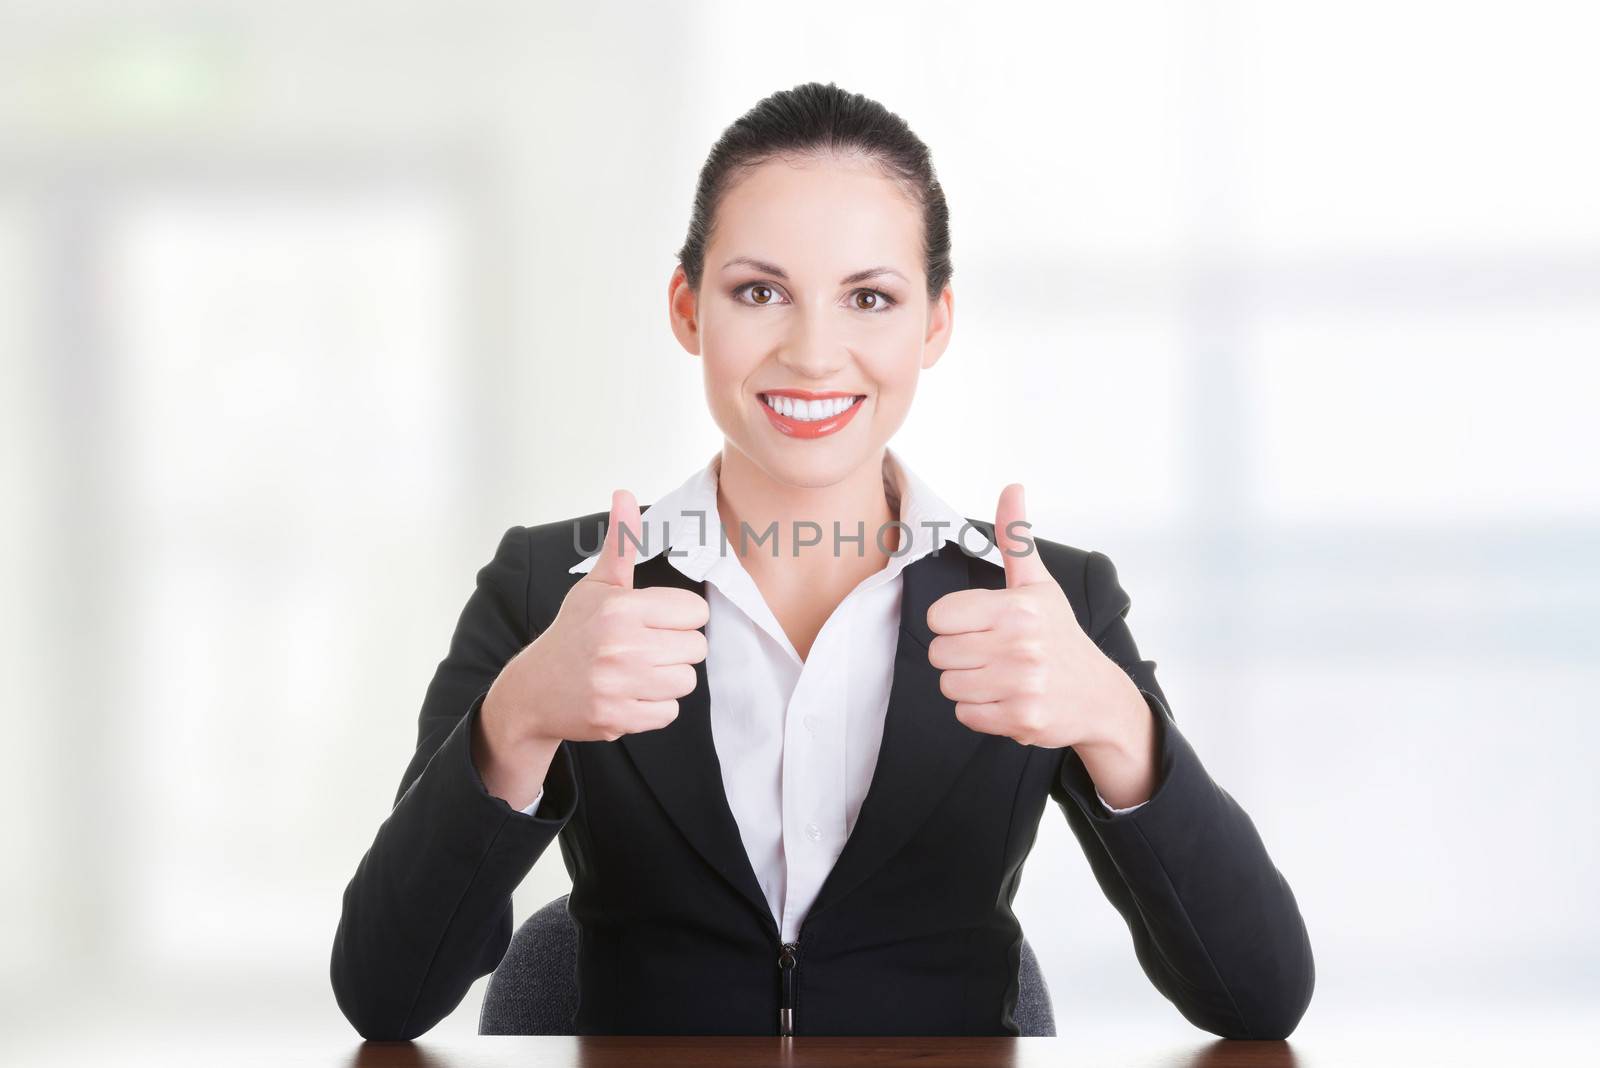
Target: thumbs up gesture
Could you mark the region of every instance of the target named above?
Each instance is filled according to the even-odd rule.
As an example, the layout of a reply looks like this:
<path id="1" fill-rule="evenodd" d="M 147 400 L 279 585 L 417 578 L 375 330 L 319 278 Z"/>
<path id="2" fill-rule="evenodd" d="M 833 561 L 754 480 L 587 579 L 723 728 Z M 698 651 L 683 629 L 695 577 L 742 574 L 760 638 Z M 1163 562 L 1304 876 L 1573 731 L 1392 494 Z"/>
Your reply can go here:
<path id="1" fill-rule="evenodd" d="M 1026 528 L 1023 485 L 1014 483 L 1004 487 L 997 506 L 995 536 L 1004 558 L 1006 584 L 1003 589 L 966 589 L 947 594 L 928 608 L 927 623 L 935 634 L 928 651 L 930 663 L 940 671 L 940 691 L 955 702 L 956 718 L 975 731 L 1006 736 L 1022 744 L 1051 747 L 1121 741 L 1128 730 L 1129 690 L 1143 709 L 1143 700 L 1128 676 L 1084 633 L 1064 592 L 1045 566 L 1035 542 L 1018 534 Z"/>
<path id="2" fill-rule="evenodd" d="M 695 592 L 673 587 L 633 588 L 633 574 L 642 525 L 637 503 L 630 491 L 614 491 L 604 545 L 594 567 L 568 591 L 553 623 L 504 669 L 496 687 L 511 674 L 514 698 L 503 703 L 521 717 L 515 734 L 521 741 L 615 741 L 620 735 L 658 729 L 671 723 L 678 714 L 678 698 L 688 695 L 698 685 L 695 664 L 707 656 L 707 638 L 700 629 L 709 619 L 709 603 Z"/>

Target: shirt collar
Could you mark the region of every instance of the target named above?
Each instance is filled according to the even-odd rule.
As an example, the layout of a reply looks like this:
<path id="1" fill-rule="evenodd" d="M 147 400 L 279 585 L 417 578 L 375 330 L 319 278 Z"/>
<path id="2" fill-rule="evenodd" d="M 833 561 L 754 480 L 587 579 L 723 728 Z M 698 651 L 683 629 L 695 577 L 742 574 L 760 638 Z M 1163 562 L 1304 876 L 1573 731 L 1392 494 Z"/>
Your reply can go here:
<path id="1" fill-rule="evenodd" d="M 731 543 L 726 554 L 722 552 L 717 497 L 721 450 L 676 489 L 661 497 L 641 513 L 641 533 L 636 565 L 671 548 L 670 562 L 693 581 L 703 581 L 720 562 L 736 560 Z M 896 452 L 886 446 L 883 463 L 884 486 L 892 507 L 897 501 L 903 537 L 909 532 L 910 548 L 892 555 L 881 574 L 891 577 L 911 563 L 935 551 L 947 542 L 1003 569 L 1003 556 L 998 547 L 928 486 Z M 569 569 L 569 574 L 588 573 L 601 555 L 598 550 Z"/>

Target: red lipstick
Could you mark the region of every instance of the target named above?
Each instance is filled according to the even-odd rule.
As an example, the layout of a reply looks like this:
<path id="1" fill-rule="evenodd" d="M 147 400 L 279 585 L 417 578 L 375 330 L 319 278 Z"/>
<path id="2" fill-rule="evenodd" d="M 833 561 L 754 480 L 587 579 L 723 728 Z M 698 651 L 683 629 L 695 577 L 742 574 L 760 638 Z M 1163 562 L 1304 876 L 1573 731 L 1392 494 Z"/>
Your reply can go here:
<path id="1" fill-rule="evenodd" d="M 803 439 L 815 439 L 834 433 L 846 426 L 864 403 L 865 395 L 844 391 L 812 391 L 787 388 L 761 391 L 757 396 L 757 400 L 771 423 L 783 434 Z M 819 419 L 804 419 L 782 414 L 776 410 L 763 398 L 786 397 L 801 401 L 816 401 L 850 397 L 853 402 L 841 412 Z"/>

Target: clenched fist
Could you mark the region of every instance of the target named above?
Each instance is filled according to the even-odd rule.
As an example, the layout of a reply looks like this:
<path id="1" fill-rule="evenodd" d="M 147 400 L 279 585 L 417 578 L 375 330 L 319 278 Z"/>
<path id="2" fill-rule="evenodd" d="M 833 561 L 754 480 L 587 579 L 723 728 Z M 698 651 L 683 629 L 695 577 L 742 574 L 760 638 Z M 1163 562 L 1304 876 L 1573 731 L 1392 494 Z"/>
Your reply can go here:
<path id="1" fill-rule="evenodd" d="M 1010 484 L 1002 492 L 996 513 L 995 536 L 1004 557 L 1006 584 L 1003 589 L 974 588 L 949 593 L 930 606 L 926 619 L 935 636 L 927 649 L 931 665 L 940 670 L 940 691 L 954 702 L 957 719 L 975 731 L 1006 736 L 1022 744 L 1044 747 L 1073 746 L 1094 776 L 1103 796 L 1121 806 L 1148 798 L 1154 781 L 1153 729 L 1149 708 L 1126 672 L 1104 654 L 1079 625 L 1068 598 L 1042 561 L 1037 544 L 1019 535 L 1018 528 L 1026 528 L 1022 485 Z"/>
<path id="2" fill-rule="evenodd" d="M 505 666 L 485 701 L 486 715 L 491 701 L 502 721 L 487 730 L 513 742 L 612 741 L 623 735 L 662 728 L 678 715 L 678 698 L 689 695 L 697 684 L 696 664 L 707 656 L 707 639 L 700 629 L 709 619 L 708 601 L 694 592 L 673 587 L 633 588 L 633 571 L 641 527 L 639 509 L 632 493 L 621 489 L 613 493 L 609 522 L 599 561 L 568 593 L 551 625 Z"/>

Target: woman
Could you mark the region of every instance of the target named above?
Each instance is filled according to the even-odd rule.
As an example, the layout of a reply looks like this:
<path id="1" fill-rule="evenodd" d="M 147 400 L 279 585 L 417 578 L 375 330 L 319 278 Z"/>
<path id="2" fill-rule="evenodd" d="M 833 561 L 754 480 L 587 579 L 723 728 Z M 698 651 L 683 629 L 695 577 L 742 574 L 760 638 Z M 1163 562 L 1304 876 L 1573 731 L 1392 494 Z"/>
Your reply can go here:
<path id="1" fill-rule="evenodd" d="M 367 1038 L 414 1038 L 445 1016 L 502 957 L 512 934 L 511 893 L 554 838 L 574 882 L 567 906 L 579 932 L 577 1034 L 1013 1034 L 1022 933 L 1010 906 L 1047 800 L 1061 807 L 1152 982 L 1194 1024 L 1227 1037 L 1283 1038 L 1297 1025 L 1313 990 L 1313 957 L 1295 901 L 1244 811 L 1213 782 L 1173 722 L 1150 660 L 1141 658 L 1125 621 L 1130 602 L 1105 554 L 1027 537 L 1021 485 L 1004 488 L 993 525 L 964 517 L 939 499 L 887 444 L 908 414 L 918 377 L 949 344 L 953 304 L 947 210 L 926 148 L 899 118 L 864 97 L 814 83 L 769 96 L 725 132 L 702 169 L 691 227 L 667 290 L 673 332 L 702 363 L 709 407 L 726 440 L 711 462 L 641 515 L 632 494 L 615 491 L 608 512 L 508 531 L 485 567 L 423 701 L 418 744 L 394 806 L 347 888 L 331 961 L 334 989 L 344 1013 Z"/>

